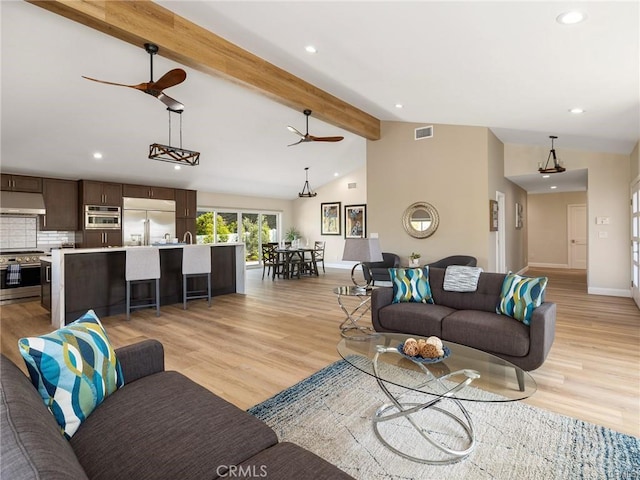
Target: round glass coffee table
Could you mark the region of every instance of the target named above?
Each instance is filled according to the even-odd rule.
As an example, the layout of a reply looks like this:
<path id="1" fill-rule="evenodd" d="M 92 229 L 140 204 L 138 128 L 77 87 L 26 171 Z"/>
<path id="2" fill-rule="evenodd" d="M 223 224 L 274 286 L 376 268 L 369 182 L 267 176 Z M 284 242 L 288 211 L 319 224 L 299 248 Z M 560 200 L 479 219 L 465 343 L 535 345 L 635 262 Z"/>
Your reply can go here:
<path id="1" fill-rule="evenodd" d="M 462 460 L 474 450 L 476 441 L 472 418 L 462 402 L 509 402 L 525 399 L 536 391 L 536 382 L 530 375 L 514 365 L 498 357 L 476 349 L 445 341 L 445 358 L 433 360 L 405 356 L 401 347 L 408 337 L 418 339 L 422 337 L 398 334 L 380 333 L 376 336 L 355 340 L 344 338 L 338 343 L 337 349 L 342 358 L 354 367 L 375 378 L 379 387 L 389 401 L 378 408 L 373 416 L 374 433 L 383 444 L 397 454 L 414 461 L 432 464 L 447 464 Z M 408 427 L 415 431 L 425 448 L 419 447 L 426 454 L 420 456 L 406 452 L 402 440 L 398 441 L 397 434 L 391 439 L 386 437 L 382 427 L 385 423 L 403 419 Z M 450 434 L 461 440 L 453 446 L 443 439 L 446 435 L 435 430 L 435 426 L 428 423 L 431 416 L 425 413 L 444 415 L 444 423 L 440 422 Z"/>

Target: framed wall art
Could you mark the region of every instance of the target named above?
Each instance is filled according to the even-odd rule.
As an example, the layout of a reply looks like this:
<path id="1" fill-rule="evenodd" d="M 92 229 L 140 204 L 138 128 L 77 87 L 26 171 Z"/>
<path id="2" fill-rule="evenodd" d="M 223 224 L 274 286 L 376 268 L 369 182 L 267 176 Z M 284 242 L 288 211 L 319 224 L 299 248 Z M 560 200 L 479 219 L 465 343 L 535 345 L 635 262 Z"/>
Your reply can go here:
<path id="1" fill-rule="evenodd" d="M 515 228 L 518 229 L 522 229 L 523 225 L 523 205 L 520 203 L 516 202 L 515 207 Z"/>
<path id="2" fill-rule="evenodd" d="M 489 200 L 490 226 L 490 231 L 498 231 L 498 202 L 495 200 Z"/>
<path id="3" fill-rule="evenodd" d="M 366 238 L 366 205 L 345 205 L 345 230 L 344 234 L 345 238 Z"/>
<path id="4" fill-rule="evenodd" d="M 332 203 L 321 203 L 321 235 L 341 235 L 341 202 L 334 202 Z"/>

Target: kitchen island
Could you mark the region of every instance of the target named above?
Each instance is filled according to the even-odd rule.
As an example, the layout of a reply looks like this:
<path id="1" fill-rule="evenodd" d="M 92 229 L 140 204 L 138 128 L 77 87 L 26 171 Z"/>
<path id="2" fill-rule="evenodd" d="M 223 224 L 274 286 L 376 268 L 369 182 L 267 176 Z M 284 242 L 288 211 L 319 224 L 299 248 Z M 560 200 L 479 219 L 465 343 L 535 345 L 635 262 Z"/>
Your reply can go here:
<path id="1" fill-rule="evenodd" d="M 93 309 L 98 316 L 109 316 L 125 313 L 126 307 L 125 253 L 128 248 L 146 248 L 144 247 L 116 247 L 112 248 L 63 249 L 53 250 L 51 256 L 51 312 L 52 324 L 55 328 L 59 328 L 77 319 L 89 309 Z M 210 244 L 212 251 L 212 296 L 245 292 L 245 247 L 243 243 Z M 160 287 L 160 305 L 182 303 L 182 248 L 189 248 L 189 245 L 166 244 L 158 247 L 160 251 L 161 272 Z M 140 283 L 133 292 L 134 296 L 146 296 L 148 285 Z M 206 278 L 194 279 L 206 286 Z"/>

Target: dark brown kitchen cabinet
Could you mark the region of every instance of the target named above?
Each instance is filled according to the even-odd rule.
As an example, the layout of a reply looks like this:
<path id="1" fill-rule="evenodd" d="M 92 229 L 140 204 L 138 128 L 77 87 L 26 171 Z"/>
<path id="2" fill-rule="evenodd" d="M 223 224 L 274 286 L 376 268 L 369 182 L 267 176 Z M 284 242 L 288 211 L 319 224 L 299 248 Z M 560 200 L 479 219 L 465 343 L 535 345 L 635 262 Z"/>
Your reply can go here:
<path id="1" fill-rule="evenodd" d="M 41 306 L 47 310 L 51 312 L 51 295 L 52 291 L 51 282 L 51 261 L 41 261 L 41 270 L 40 274 L 41 282 Z"/>
<path id="2" fill-rule="evenodd" d="M 158 199 L 163 200 L 175 200 L 175 191 L 173 188 L 163 187 L 158 187 L 127 184 L 123 184 L 123 196 L 125 197 Z"/>
<path id="3" fill-rule="evenodd" d="M 122 246 L 122 234 L 121 230 L 85 230 L 83 233 L 83 237 L 82 248 L 90 248 L 113 247 Z"/>
<path id="4" fill-rule="evenodd" d="M 192 235 L 192 243 L 195 244 L 196 242 L 196 218 L 176 218 L 176 237 L 181 241 L 185 239 L 185 235 L 188 230 Z M 190 241 L 187 237 L 187 243 Z"/>
<path id="5" fill-rule="evenodd" d="M 28 192 L 33 193 L 42 193 L 42 178 L 29 176 L 6 174 L 0 174 L 1 189 L 5 191 Z"/>
<path id="6" fill-rule="evenodd" d="M 107 182 L 101 182 L 82 180 L 80 183 L 80 192 L 79 196 L 82 200 L 82 205 L 97 205 L 122 206 L 122 184 L 111 183 Z"/>
<path id="7" fill-rule="evenodd" d="M 42 189 L 46 211 L 45 215 L 41 216 L 41 230 L 48 231 L 74 231 L 78 230 L 78 181 L 47 178 L 42 178 Z"/>
<path id="8" fill-rule="evenodd" d="M 185 190 L 175 189 L 176 211 L 176 218 L 196 218 L 197 214 L 197 192 L 194 190 Z"/>

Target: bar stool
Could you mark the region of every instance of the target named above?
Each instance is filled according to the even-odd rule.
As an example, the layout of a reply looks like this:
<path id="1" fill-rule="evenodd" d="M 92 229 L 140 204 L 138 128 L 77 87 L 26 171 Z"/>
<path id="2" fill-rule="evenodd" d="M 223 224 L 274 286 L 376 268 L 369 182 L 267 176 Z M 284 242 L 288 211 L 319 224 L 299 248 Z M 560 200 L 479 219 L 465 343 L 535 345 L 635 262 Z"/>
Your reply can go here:
<path id="1" fill-rule="evenodd" d="M 183 247 L 182 267 L 183 283 L 183 309 L 187 309 L 187 300 L 192 299 L 207 298 L 209 308 L 211 305 L 211 247 L 207 245 L 192 245 Z M 203 290 L 196 290 L 188 291 L 187 286 L 187 278 L 202 277 L 207 276 L 207 290 L 205 295 Z"/>
<path id="2" fill-rule="evenodd" d="M 125 249 L 126 255 L 125 273 L 126 285 L 126 300 L 127 320 L 130 320 L 130 313 L 132 309 L 143 308 L 156 306 L 156 316 L 160 316 L 160 262 L 159 249 L 154 247 L 137 247 Z M 131 305 L 131 287 L 133 283 L 153 282 L 155 279 L 155 302 L 143 304 Z M 152 300 L 150 298 L 145 300 Z"/>

